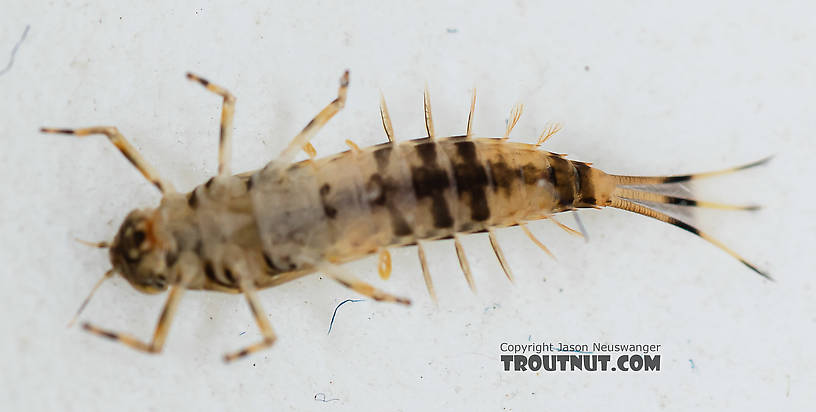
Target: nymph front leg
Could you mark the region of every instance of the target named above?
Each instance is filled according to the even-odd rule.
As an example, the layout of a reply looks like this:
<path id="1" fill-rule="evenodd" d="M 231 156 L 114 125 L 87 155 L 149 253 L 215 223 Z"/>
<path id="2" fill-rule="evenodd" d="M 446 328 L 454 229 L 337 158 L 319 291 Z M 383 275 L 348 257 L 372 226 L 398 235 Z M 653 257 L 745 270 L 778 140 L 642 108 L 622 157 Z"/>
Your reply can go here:
<path id="1" fill-rule="evenodd" d="M 231 150 L 233 123 L 236 99 L 229 91 L 225 89 L 191 73 L 187 73 L 186 77 L 191 80 L 196 81 L 207 89 L 223 98 L 221 122 L 220 127 L 219 150 L 219 154 L 218 158 L 219 162 L 218 174 L 224 176 L 230 176 Z"/>
<path id="2" fill-rule="evenodd" d="M 99 134 L 106 135 L 108 138 L 133 165 L 142 173 L 145 178 L 156 186 L 161 192 L 165 193 L 174 192 L 175 190 L 171 183 L 161 178 L 157 171 L 151 166 L 115 127 L 111 126 L 98 126 L 89 128 L 73 129 L 41 128 L 41 132 L 55 134 L 68 134 L 82 137 L 90 135 Z"/>

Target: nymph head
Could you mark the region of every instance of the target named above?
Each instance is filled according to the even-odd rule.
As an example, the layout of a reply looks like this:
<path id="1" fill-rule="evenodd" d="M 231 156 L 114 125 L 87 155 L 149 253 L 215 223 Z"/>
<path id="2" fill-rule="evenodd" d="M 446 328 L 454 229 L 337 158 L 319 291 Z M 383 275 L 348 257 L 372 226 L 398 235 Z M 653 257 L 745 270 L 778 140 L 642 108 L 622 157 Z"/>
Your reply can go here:
<path id="1" fill-rule="evenodd" d="M 157 293 L 166 289 L 168 284 L 168 277 L 165 257 L 167 252 L 154 229 L 153 210 L 133 210 L 124 220 L 110 247 L 109 253 L 114 272 L 120 273 L 134 288 L 147 293 Z"/>

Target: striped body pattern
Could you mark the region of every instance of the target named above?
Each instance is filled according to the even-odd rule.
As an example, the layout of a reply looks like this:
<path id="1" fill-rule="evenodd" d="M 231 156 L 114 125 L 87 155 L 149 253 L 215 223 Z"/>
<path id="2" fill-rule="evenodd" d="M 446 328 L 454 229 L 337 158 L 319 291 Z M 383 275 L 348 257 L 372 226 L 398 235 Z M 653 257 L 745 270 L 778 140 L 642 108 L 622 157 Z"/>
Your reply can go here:
<path id="1" fill-rule="evenodd" d="M 461 136 L 441 139 L 422 139 L 379 145 L 363 150 L 352 150 L 327 158 L 297 163 L 275 178 L 279 172 L 273 166 L 251 176 L 250 194 L 264 248 L 273 271 L 287 271 L 303 265 L 322 261 L 341 262 L 365 256 L 385 247 L 412 245 L 419 241 L 453 237 L 456 233 L 484 232 L 489 228 L 510 226 L 563 210 L 595 206 L 594 178 L 603 174 L 582 163 L 569 161 L 557 155 L 538 150 L 532 145 L 505 142 L 501 139 L 472 139 Z M 291 247 L 280 247 L 292 241 Z"/>
<path id="2" fill-rule="evenodd" d="M 660 194 L 649 187 L 727 173 L 762 164 L 768 159 L 716 172 L 677 176 L 622 176 L 607 174 L 587 164 L 539 148 L 559 127 L 546 129 L 535 145 L 507 141 L 524 108 L 514 107 L 504 138 L 474 138 L 470 129 L 476 101 L 473 93 L 466 135 L 440 138 L 434 135 L 430 99 L 426 90 L 424 101 L 427 137 L 396 142 L 384 98 L 379 107 L 388 142 L 362 149 L 347 140 L 350 150 L 318 160 L 309 139 L 344 106 L 348 84 L 348 71 L 342 76 L 337 98 L 319 112 L 276 158 L 260 170 L 235 175 L 230 172 L 232 121 L 236 99 L 228 91 L 191 73 L 186 76 L 223 98 L 219 148 L 219 174 L 188 193 L 179 193 L 155 171 L 113 126 L 72 129 L 42 128 L 42 132 L 81 135 L 104 134 L 164 196 L 157 208 L 133 210 L 126 218 L 112 242 L 91 243 L 109 250 L 112 267 L 98 282 L 77 312 L 77 317 L 101 283 L 118 272 L 141 292 L 155 293 L 170 289 L 153 338 L 149 342 L 84 323 L 84 329 L 146 352 L 160 352 L 184 289 L 202 289 L 243 294 L 264 338 L 259 342 L 224 356 L 228 362 L 272 345 L 277 338 L 256 295 L 256 290 L 274 286 L 317 271 L 372 299 L 407 304 L 410 300 L 381 291 L 349 274 L 340 265 L 378 252 L 380 276 L 387 279 L 391 269 L 388 248 L 416 245 L 426 286 L 432 298 L 436 298 L 422 245 L 426 241 L 453 237 L 460 265 L 471 289 L 476 289 L 459 235 L 485 231 L 507 278 L 514 279 L 494 233 L 495 228 L 518 226 L 545 252 L 551 252 L 525 228 L 525 221 L 548 218 L 572 233 L 552 215 L 579 208 L 614 207 L 658 219 L 688 231 L 714 244 L 763 276 L 768 276 L 721 243 L 689 224 L 665 214 L 650 205 L 661 204 L 743 210 L 756 207 L 726 205 Z M 293 164 L 293 157 L 303 149 L 311 158 Z"/>

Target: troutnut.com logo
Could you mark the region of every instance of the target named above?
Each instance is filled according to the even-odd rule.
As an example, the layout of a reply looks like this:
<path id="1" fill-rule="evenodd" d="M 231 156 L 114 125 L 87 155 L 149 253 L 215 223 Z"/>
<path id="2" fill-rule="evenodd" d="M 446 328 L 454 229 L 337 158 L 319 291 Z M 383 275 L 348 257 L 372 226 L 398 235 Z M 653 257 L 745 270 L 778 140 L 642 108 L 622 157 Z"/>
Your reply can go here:
<path id="1" fill-rule="evenodd" d="M 504 342 L 500 344 L 500 361 L 505 371 L 618 371 L 626 372 L 633 371 L 660 371 L 660 344 L 615 344 L 597 343 L 589 344 L 541 343 L 515 344 Z"/>

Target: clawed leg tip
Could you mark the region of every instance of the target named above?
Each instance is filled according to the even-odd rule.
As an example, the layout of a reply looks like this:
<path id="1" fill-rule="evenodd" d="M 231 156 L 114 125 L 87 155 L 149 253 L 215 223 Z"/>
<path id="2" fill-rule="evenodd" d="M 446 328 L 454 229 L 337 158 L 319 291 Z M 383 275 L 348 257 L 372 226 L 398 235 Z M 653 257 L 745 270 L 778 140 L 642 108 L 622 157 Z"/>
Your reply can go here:
<path id="1" fill-rule="evenodd" d="M 245 357 L 251 353 L 249 349 L 244 349 L 238 352 L 225 354 L 222 359 L 227 363 L 229 363 L 241 358 Z"/>
<path id="2" fill-rule="evenodd" d="M 762 271 L 759 270 L 755 268 L 752 268 L 754 271 L 767 280 L 775 283 L 776 281 L 769 273 Z"/>
<path id="3" fill-rule="evenodd" d="M 186 78 L 190 80 L 195 81 L 201 84 L 205 87 L 209 85 L 209 81 L 194 74 L 190 72 L 186 72 Z"/>
<path id="4" fill-rule="evenodd" d="M 54 128 L 42 127 L 38 130 L 42 133 L 59 134 L 74 134 L 74 130 L 70 129 L 60 129 Z"/>
<path id="5" fill-rule="evenodd" d="M 247 355 L 248 354 L 242 352 L 236 353 L 230 353 L 224 354 L 222 358 L 225 363 L 230 363 L 234 361 Z"/>

